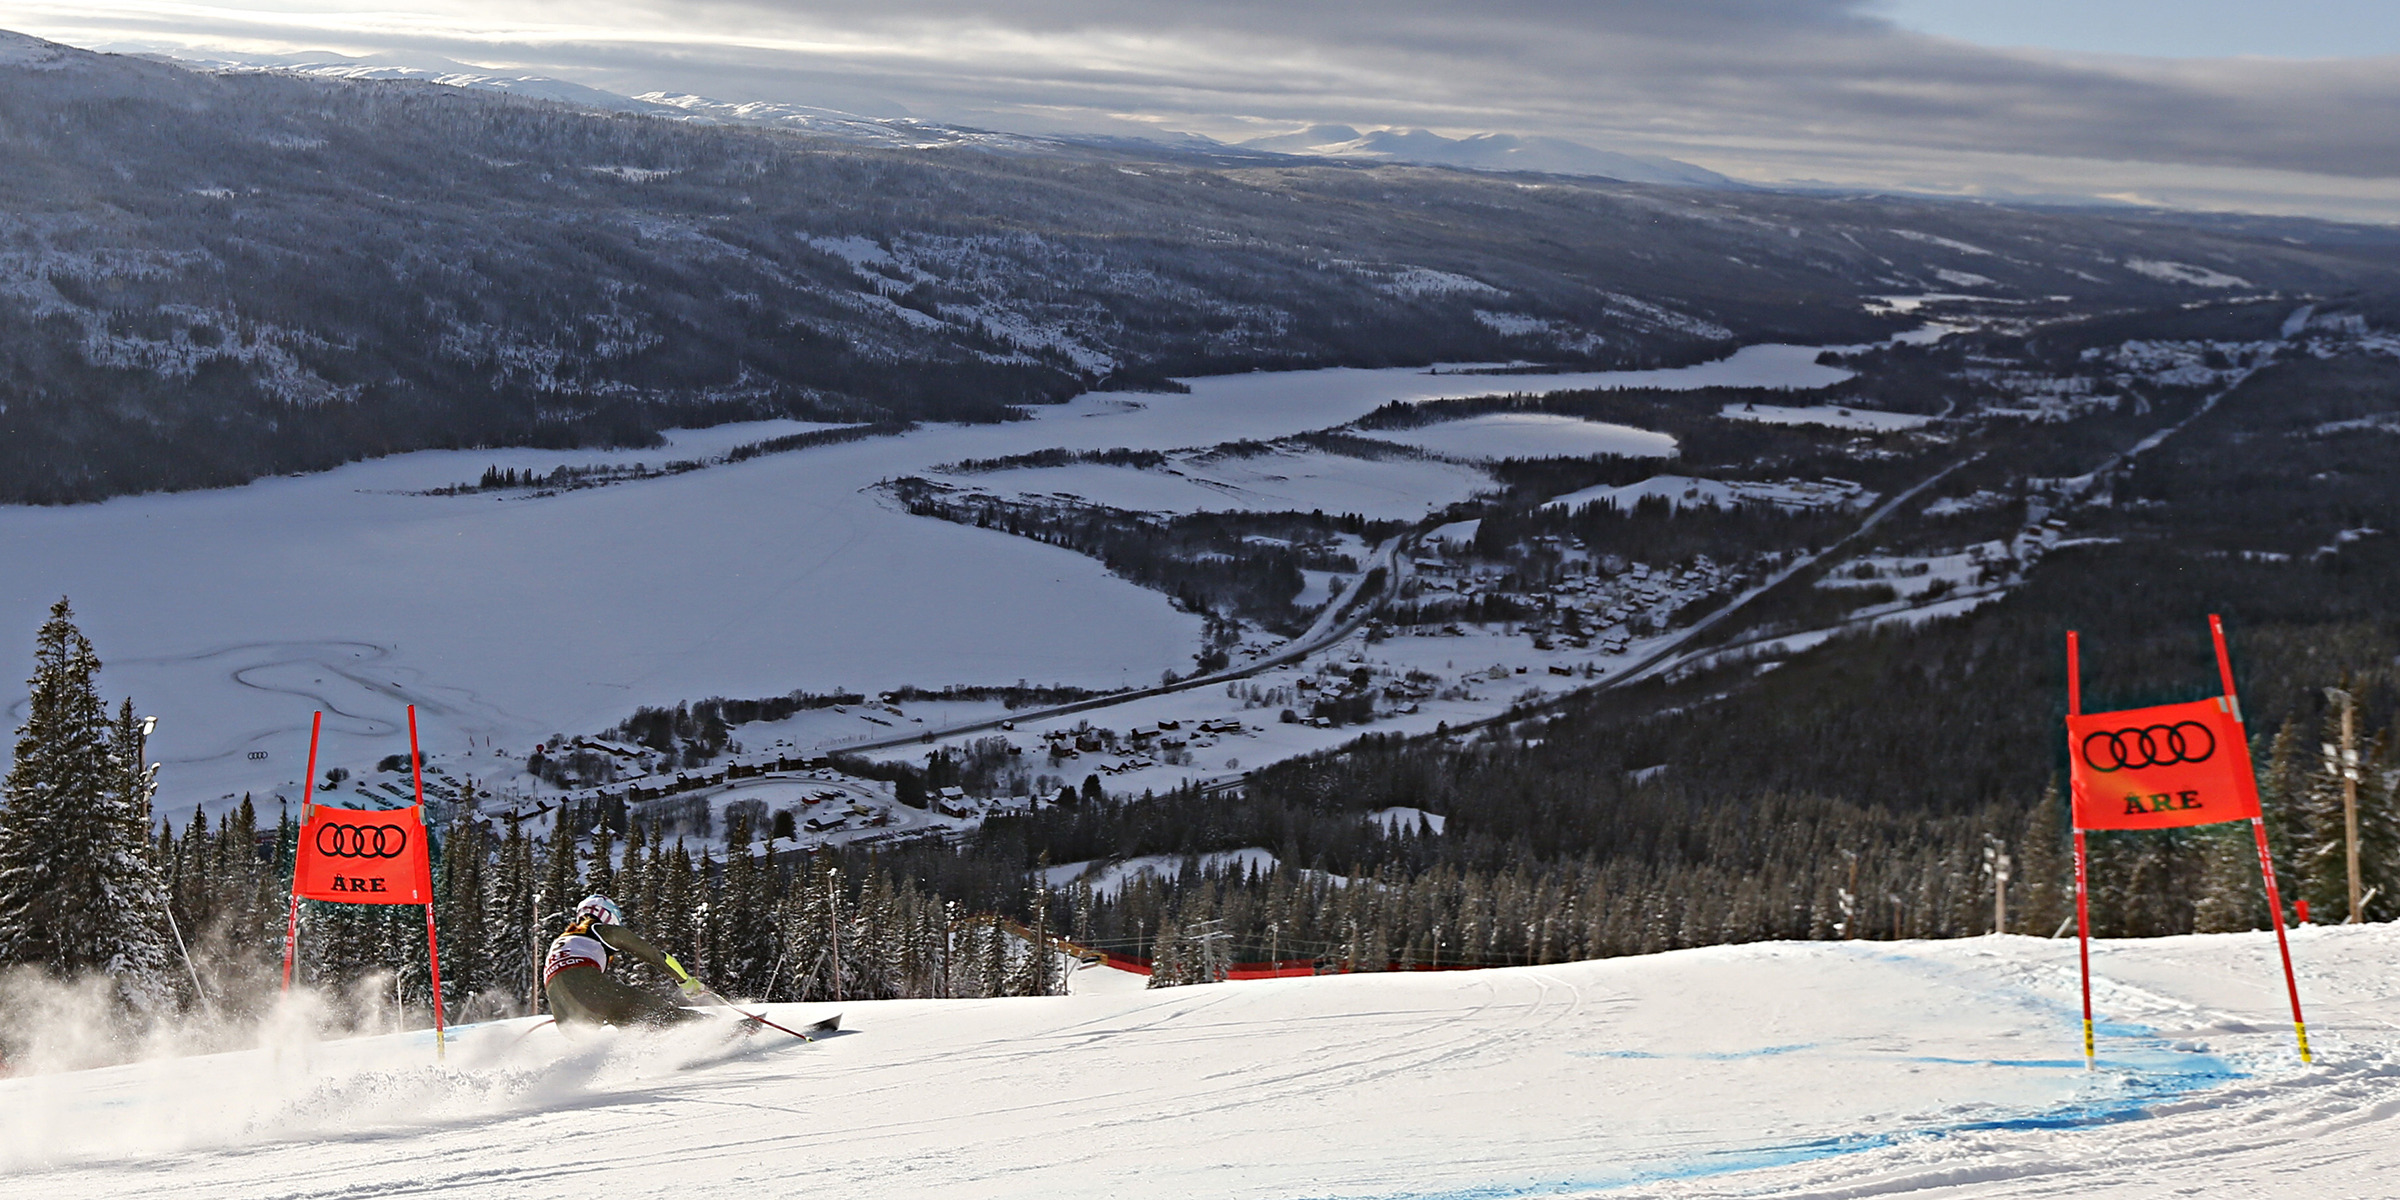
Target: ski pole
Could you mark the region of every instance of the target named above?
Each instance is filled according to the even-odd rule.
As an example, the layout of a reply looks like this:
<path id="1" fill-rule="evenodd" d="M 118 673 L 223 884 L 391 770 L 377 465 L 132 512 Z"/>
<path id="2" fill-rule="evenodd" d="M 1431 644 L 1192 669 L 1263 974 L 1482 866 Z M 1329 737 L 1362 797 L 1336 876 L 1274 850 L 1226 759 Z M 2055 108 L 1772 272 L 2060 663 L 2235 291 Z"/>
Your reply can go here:
<path id="1" fill-rule="evenodd" d="M 725 1007 L 750 1021 L 783 1032 L 809 1043 L 815 1040 L 806 1033 L 794 1030 L 742 1009 L 685 971 L 671 954 L 664 957 L 668 966 L 679 978 L 679 989 L 687 996 L 705 1003 Z"/>
<path id="2" fill-rule="evenodd" d="M 815 1039 L 806 1033 L 783 1026 L 760 1015 L 749 1013 L 724 998 L 713 990 L 704 988 L 702 992 L 710 1002 L 727 1008 L 745 1019 L 766 1027 L 791 1035 L 805 1042 L 813 1042 Z"/>

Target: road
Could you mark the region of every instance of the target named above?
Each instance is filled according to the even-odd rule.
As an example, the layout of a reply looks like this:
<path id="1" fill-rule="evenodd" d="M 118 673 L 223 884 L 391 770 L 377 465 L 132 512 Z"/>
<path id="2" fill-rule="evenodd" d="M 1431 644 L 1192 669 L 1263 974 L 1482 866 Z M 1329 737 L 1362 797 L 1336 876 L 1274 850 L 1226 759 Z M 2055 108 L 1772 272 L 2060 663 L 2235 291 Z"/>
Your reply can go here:
<path id="1" fill-rule="evenodd" d="M 1309 628 L 1258 661 L 1165 684 L 1045 708 L 1017 710 L 1004 717 L 926 729 L 892 737 L 838 747 L 840 753 L 857 753 L 930 742 L 959 735 L 996 730 L 1003 725 L 1044 720 L 1242 679 L 1303 659 L 1349 636 L 1380 610 L 1385 600 L 1396 593 L 1407 572 L 1405 550 L 1414 546 L 1425 530 L 1421 526 L 1389 538 L 1369 552 L 1358 575 L 1328 603 Z"/>
<path id="2" fill-rule="evenodd" d="M 1406 572 L 1405 550 L 1414 545 L 1429 526 L 1421 526 L 1386 540 L 1371 551 L 1360 572 L 1303 633 L 1256 662 L 1168 684 L 1040 709 L 1019 710 L 1005 717 L 924 730 L 840 748 L 846 754 L 919 744 L 959 735 L 1000 729 L 1002 724 L 1036 721 L 1106 708 L 1137 700 L 1241 679 L 1300 660 L 1342 640 L 1370 619 L 1396 591 Z M 1567 696 L 1622 686 L 1661 674 L 1706 651 L 1685 651 L 1693 640 L 1718 625 L 1755 599 L 1873 530 L 1897 510 L 1952 473 L 1981 457 L 1980 453 L 1957 460 L 1876 507 L 1850 533 L 1814 553 L 1797 557 L 1763 582 L 1673 636 L 1613 678 Z M 1564 701 L 1564 696 L 1529 708 L 1519 708 L 1479 722 L 1453 727 L 1452 733 L 1514 719 Z M 1201 785 L 1221 789 L 1239 782 L 1239 775 Z M 1372 584 L 1374 596 L 1361 596 Z"/>

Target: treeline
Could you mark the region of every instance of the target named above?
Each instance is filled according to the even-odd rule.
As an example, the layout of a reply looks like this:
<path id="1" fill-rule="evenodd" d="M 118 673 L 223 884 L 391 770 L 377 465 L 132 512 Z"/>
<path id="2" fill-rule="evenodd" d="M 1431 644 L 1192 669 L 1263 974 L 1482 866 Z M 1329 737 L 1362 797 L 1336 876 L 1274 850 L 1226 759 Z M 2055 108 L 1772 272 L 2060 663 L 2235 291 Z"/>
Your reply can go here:
<path id="1" fill-rule="evenodd" d="M 736 463 L 757 457 L 878 437 L 904 434 L 917 428 L 914 421 L 872 421 L 860 424 L 830 429 L 805 431 L 738 445 L 724 455 L 723 462 Z"/>
<path id="2" fill-rule="evenodd" d="M 566 491 L 669 476 L 701 469 L 710 464 L 700 460 L 673 460 L 655 469 L 641 462 L 628 465 L 600 464 L 580 466 L 562 464 L 547 472 L 490 466 L 473 484 L 463 483 L 430 490 L 428 495 L 456 495 L 490 491 L 536 488 L 548 491 Z"/>
<path id="3" fill-rule="evenodd" d="M 428 495 L 455 495 L 498 490 L 539 489 L 550 492 L 574 490 L 671 476 L 768 455 L 905 433 L 915 428 L 914 421 L 883 421 L 796 433 L 742 444 L 714 458 L 673 460 L 654 468 L 645 463 L 623 464 L 558 465 L 547 472 L 491 466 L 473 483 L 454 484 L 424 492 Z M 652 444 L 661 441 L 653 434 Z"/>
<path id="4" fill-rule="evenodd" d="M 455 1023 L 540 1011 L 539 962 L 580 898 L 595 892 L 616 898 L 633 926 L 725 994 L 768 1001 L 1050 994 L 1060 988 L 1059 965 L 992 921 L 877 869 L 757 848 L 738 813 L 723 844 L 668 841 L 649 820 L 631 820 L 621 841 L 605 823 L 583 832 L 562 820 L 550 838 L 532 836 L 518 823 L 501 832 L 463 811 L 433 843 L 444 1006 Z M 163 824 L 153 851 L 175 921 L 189 941 L 191 968 L 166 981 L 186 1005 L 230 1016 L 255 1015 L 272 1002 L 279 983 L 287 891 L 298 828 L 290 813 L 263 832 L 248 800 L 214 827 L 199 811 L 178 831 Z M 410 907 L 310 903 L 302 903 L 297 979 L 326 993 L 338 1021 L 368 1025 L 394 1017 L 395 1003 L 421 1026 L 431 1010 L 422 909 Z M 611 967 L 662 990 L 670 983 L 635 962 Z M 1037 894 L 1011 906 L 1031 912 L 1045 907 Z"/>
<path id="5" fill-rule="evenodd" d="M 986 459 L 968 459 L 936 467 L 942 473 L 957 474 L 987 473 L 1007 470 L 1045 468 L 1082 464 L 1143 469 L 1154 469 L 1165 465 L 1168 459 L 1163 452 L 1152 449 L 1115 448 L 1104 450 L 1075 450 L 1053 447 L 1025 453 Z"/>
<path id="6" fill-rule="evenodd" d="M 1722 564 L 1739 564 L 1757 555 L 1813 552 L 1844 537 L 1858 526 L 1860 514 L 1852 508 L 1805 508 L 1788 510 L 1767 502 L 1747 502 L 1724 506 L 1702 503 L 1679 503 L 1652 495 L 1625 507 L 1596 502 L 1571 509 L 1539 507 L 1483 517 L 1473 542 L 1475 556 L 1486 561 L 1513 563 L 1520 572 L 1536 580 L 1555 576 L 1560 554 L 1543 548 L 1535 538 L 1576 538 L 1602 558 L 1658 565 L 1683 564 L 1703 555 Z"/>
<path id="7" fill-rule="evenodd" d="M 1022 682 L 1011 685 L 952 685 L 931 689 L 904 684 L 871 697 L 857 692 L 812 693 L 801 689 L 779 696 L 744 699 L 713 697 L 669 707 L 639 706 L 633 714 L 601 734 L 602 739 L 626 743 L 677 756 L 678 763 L 703 764 L 724 752 L 735 726 L 785 720 L 801 712 L 867 704 L 872 699 L 896 705 L 923 702 L 1000 702 L 1010 709 L 1053 706 L 1097 698 L 1109 692 L 1068 685 L 1035 685 Z"/>
<path id="8" fill-rule="evenodd" d="M 1355 568 L 1355 561 L 1336 560 L 1321 548 L 1337 532 L 1372 538 L 1390 535 L 1400 525 L 1368 521 L 1356 514 L 1212 512 L 1158 516 L 1088 505 L 1050 505 L 954 491 L 911 476 L 892 482 L 893 491 L 911 513 L 999 531 L 1063 547 L 1095 558 L 1126 580 L 1169 594 L 1185 611 L 1246 619 L 1277 632 L 1297 633 L 1307 618 L 1293 603 L 1307 585 L 1302 569 Z"/>

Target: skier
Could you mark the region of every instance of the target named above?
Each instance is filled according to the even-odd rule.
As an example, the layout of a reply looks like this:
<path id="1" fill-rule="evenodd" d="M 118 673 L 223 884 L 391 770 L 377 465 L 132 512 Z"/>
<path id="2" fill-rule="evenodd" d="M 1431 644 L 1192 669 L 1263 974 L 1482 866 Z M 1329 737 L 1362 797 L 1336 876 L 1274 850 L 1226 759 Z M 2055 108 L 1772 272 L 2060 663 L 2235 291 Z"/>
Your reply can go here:
<path id="1" fill-rule="evenodd" d="M 591 895 L 577 904 L 572 921 L 550 947 L 544 966 L 544 989 L 551 1010 L 560 1026 L 609 1024 L 658 1028 L 699 1018 L 699 1014 L 668 999 L 609 977 L 606 973 L 612 954 L 623 953 L 665 971 L 677 979 L 683 995 L 697 999 L 707 993 L 706 986 L 690 976 L 675 959 L 622 926 L 621 908 L 605 896 Z"/>

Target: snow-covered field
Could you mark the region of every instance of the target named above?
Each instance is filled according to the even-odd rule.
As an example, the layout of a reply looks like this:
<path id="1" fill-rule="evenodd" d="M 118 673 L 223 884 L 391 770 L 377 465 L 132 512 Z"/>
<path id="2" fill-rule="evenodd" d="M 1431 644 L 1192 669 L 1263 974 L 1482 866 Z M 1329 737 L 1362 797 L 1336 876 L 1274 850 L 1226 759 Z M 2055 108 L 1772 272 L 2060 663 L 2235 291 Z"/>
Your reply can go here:
<path id="1" fill-rule="evenodd" d="M 478 479 L 489 466 L 543 474 L 558 466 L 662 464 L 809 427 L 782 421 L 677 433 L 665 449 L 622 452 L 514 450 L 415 453 L 236 488 L 56 508 L 0 507 L 0 680 L 28 677 L 33 633 L 48 603 L 67 594 L 107 663 L 102 685 L 159 717 L 162 812 L 296 788 L 312 709 L 327 711 L 326 765 L 355 769 L 405 749 L 404 705 L 419 705 L 428 750 L 462 775 L 555 734 L 597 732 L 642 706 L 710 696 L 1028 681 L 1098 687 L 1146 684 L 1190 664 L 1201 622 L 1083 556 L 1028 540 L 905 514 L 874 485 L 944 463 L 1048 449 L 1189 448 L 1284 437 L 1346 423 L 1389 401 L 1610 386 L 1694 387 L 1733 383 L 1820 387 L 1848 374 L 1815 364 L 1811 347 L 1750 346 L 1720 361 L 1679 370 L 1527 376 L 1355 370 L 1247 374 L 1194 380 L 1191 395 L 1091 394 L 1008 425 L 939 426 L 631 483 L 552 494 L 411 494 Z M 1454 497 L 1464 466 L 1400 463 L 1409 479 L 1356 480 L 1347 509 L 1401 515 L 1400 491 L 1423 486 L 1416 514 Z M 23 694 L 0 697 L 0 716 L 20 720 Z"/>
<path id="2" fill-rule="evenodd" d="M 1543 506 L 1571 511 L 1599 502 L 1628 509 L 1645 499 L 1663 499 L 1672 508 L 1701 505 L 1730 508 L 1743 503 L 1769 503 L 1785 509 L 1860 506 L 1873 502 L 1877 495 L 1854 484 L 1837 481 L 1724 481 L 1660 474 L 1637 483 L 1618 486 L 1598 485 L 1554 498 Z"/>
<path id="3" fill-rule="evenodd" d="M 1518 458 L 1614 456 L 1667 458 L 1676 454 L 1676 441 L 1669 435 L 1627 426 L 1544 413 L 1498 413 L 1401 430 L 1371 431 L 1366 436 L 1456 457 L 1483 460 Z"/>
<path id="4" fill-rule="evenodd" d="M 1810 425 L 1878 432 L 1889 432 L 1923 427 L 1934 419 L 1928 416 L 1831 405 L 1803 406 L 1759 405 L 1754 403 L 1726 404 L 1720 414 L 1724 419 L 1753 421 L 1767 424 Z"/>
<path id="5" fill-rule="evenodd" d="M 448 1197 L 868 1198 L 1369 1197 L 2379 1197 L 2399 1194 L 2400 929 L 2375 926 L 2297 930 L 2293 941 L 2319 1062 L 2297 1062 L 2268 934 L 2098 943 L 2099 1071 L 2079 1060 L 2073 941 L 2015 937 L 1903 943 L 1772 943 L 1536 968 L 1275 980 L 1145 992 L 1103 967 L 1093 993 L 1046 999 L 842 1004 L 845 1032 L 812 1045 L 757 1041 L 728 1059 L 698 1042 L 570 1041 L 521 1021 L 465 1028 L 439 1066 L 425 1031 L 319 1044 L 288 1036 L 258 1050 L 0 1082 L 0 1163 L 13 1194 L 60 1199 L 158 1194 L 226 1198 L 436 1194 Z M 805 1021 L 835 1006 L 789 1005 L 772 1015 Z"/>
<path id="6" fill-rule="evenodd" d="M 1275 450 L 1250 456 L 1210 455 L 1181 460 L 1170 468 L 1150 469 L 1085 463 L 949 477 L 949 481 L 1026 498 L 1066 498 L 1126 510 L 1165 513 L 1239 510 L 1352 513 L 1379 520 L 1415 520 L 1428 511 L 1492 489 L 1492 479 L 1480 469 L 1434 459 L 1375 460 L 1313 451 Z"/>

